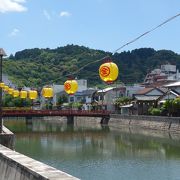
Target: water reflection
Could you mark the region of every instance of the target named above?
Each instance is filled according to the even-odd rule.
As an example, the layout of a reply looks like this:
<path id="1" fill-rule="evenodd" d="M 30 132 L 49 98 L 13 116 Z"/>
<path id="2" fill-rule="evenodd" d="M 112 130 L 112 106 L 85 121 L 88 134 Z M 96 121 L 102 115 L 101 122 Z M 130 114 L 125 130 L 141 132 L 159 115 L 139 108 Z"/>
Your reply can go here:
<path id="1" fill-rule="evenodd" d="M 100 124 L 92 125 L 94 124 L 84 124 L 82 125 L 68 126 L 64 123 L 51 123 L 48 121 L 45 122 L 38 119 L 31 124 L 27 125 L 25 120 L 21 119 L 16 121 L 6 121 L 5 123 L 16 135 L 16 150 L 22 153 L 49 164 L 53 166 L 83 179 L 119 179 L 120 174 L 122 179 L 164 179 L 168 179 L 168 175 L 164 173 L 164 169 L 168 171 L 173 168 L 180 168 L 180 136 L 176 134 L 170 134 L 166 132 L 149 131 L 145 131 L 134 129 L 125 128 L 119 129 L 116 127 L 101 126 Z M 136 171 L 140 170 L 139 168 L 145 168 L 149 167 L 149 171 L 156 172 L 151 178 L 144 172 L 139 176 Z M 178 174 L 180 177 L 180 173 L 174 170 L 174 179 Z M 130 168 L 134 174 L 128 174 Z M 161 176 L 156 171 L 157 167 Z M 106 171 L 103 174 L 102 171 Z"/>

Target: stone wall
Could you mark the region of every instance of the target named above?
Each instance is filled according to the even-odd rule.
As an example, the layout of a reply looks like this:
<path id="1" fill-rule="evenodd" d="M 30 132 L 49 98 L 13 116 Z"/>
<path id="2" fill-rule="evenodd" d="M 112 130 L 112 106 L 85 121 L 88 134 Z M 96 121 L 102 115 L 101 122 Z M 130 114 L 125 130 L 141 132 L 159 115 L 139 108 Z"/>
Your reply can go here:
<path id="1" fill-rule="evenodd" d="M 131 127 L 147 129 L 172 131 L 175 132 L 180 132 L 180 117 L 171 117 L 147 116 L 133 116 L 124 115 L 112 114 L 110 118 L 109 125 L 110 126 L 127 126 Z"/>
<path id="2" fill-rule="evenodd" d="M 26 156 L 11 150 L 1 145 L 0 146 L 0 179 L 3 180 L 62 180 L 60 179 L 69 180 L 76 180 L 78 179 L 66 173 L 49 166 L 30 158 Z"/>

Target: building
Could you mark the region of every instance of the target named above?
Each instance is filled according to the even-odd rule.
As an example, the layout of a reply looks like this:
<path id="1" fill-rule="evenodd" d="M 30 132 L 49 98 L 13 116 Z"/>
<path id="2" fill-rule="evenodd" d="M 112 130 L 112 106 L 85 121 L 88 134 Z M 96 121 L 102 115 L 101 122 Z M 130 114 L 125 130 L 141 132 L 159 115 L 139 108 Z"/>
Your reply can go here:
<path id="1" fill-rule="evenodd" d="M 111 111 L 115 111 L 115 101 L 118 97 L 122 97 L 125 96 L 126 88 L 122 86 L 123 87 L 110 87 L 100 90 L 98 90 L 94 93 L 93 98 L 93 102 L 97 109 L 102 109 Z"/>
<path id="2" fill-rule="evenodd" d="M 135 85 L 127 86 L 126 87 L 126 92 L 125 96 L 129 97 L 133 97 L 133 95 L 137 93 L 139 91 L 145 88 L 143 87 L 145 86 L 143 86 L 139 84 L 133 84 Z"/>
<path id="3" fill-rule="evenodd" d="M 83 95 L 83 91 L 86 91 L 88 89 L 87 86 L 87 80 L 83 79 L 79 79 L 81 80 L 77 80 L 78 85 L 78 89 L 76 93 L 74 95 L 70 95 L 68 99 L 68 102 L 72 102 L 70 103 L 77 102 L 82 102 L 83 98 L 84 98 Z"/>
<path id="4" fill-rule="evenodd" d="M 148 109 L 151 107 L 157 107 L 158 103 L 161 98 L 162 97 L 166 94 L 168 90 L 164 88 L 145 88 L 139 91 L 134 95 L 134 99 L 136 103 L 135 107 L 137 108 L 137 114 L 139 115 L 148 114 Z"/>
<path id="5" fill-rule="evenodd" d="M 155 69 L 151 71 L 151 72 L 147 74 L 144 80 L 143 85 L 145 85 L 147 87 L 159 87 L 163 85 L 171 82 L 175 82 L 180 80 L 180 75 L 179 71 L 176 67 L 176 65 L 167 64 L 165 65 L 161 65 L 160 69 Z"/>

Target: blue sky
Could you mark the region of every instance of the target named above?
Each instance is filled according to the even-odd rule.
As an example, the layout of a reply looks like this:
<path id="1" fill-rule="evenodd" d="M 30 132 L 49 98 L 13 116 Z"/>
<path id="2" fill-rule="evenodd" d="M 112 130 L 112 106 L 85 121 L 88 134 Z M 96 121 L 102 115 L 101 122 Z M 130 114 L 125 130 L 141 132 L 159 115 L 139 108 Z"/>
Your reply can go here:
<path id="1" fill-rule="evenodd" d="M 90 48 L 103 50 L 112 52 L 124 44 L 150 29 L 161 23 L 170 17 L 180 13 L 180 0 L 97 0 L 0 0 L 0 33 L 1 31 L 0 47 L 4 48 L 8 55 L 27 48 L 54 48 L 71 44 L 83 45 Z M 168 49 L 180 54 L 180 17 L 178 17 L 162 27 L 124 48 L 119 52 L 126 50 L 130 50 L 143 47 L 151 47 L 157 50 L 162 49 Z"/>

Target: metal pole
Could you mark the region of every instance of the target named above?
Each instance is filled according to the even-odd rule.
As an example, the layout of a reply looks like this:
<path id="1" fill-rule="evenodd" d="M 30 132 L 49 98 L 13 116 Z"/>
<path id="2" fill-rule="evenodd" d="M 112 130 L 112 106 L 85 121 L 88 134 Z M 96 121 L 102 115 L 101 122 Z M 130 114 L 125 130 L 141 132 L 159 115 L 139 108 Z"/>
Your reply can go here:
<path id="1" fill-rule="evenodd" d="M 3 131 L 3 126 L 2 113 L 2 88 L 0 88 L 0 133 L 4 132 Z M 1 53 L 0 58 L 0 82 L 2 82 L 2 59 L 3 55 Z"/>
<path id="2" fill-rule="evenodd" d="M 3 131 L 3 126 L 2 111 L 2 104 L 3 106 L 2 101 L 2 88 L 0 88 L 0 133 L 4 132 Z M 1 48 L 0 49 L 0 82 L 2 82 L 2 64 L 3 56 L 7 56 L 6 55 L 5 51 Z"/>

